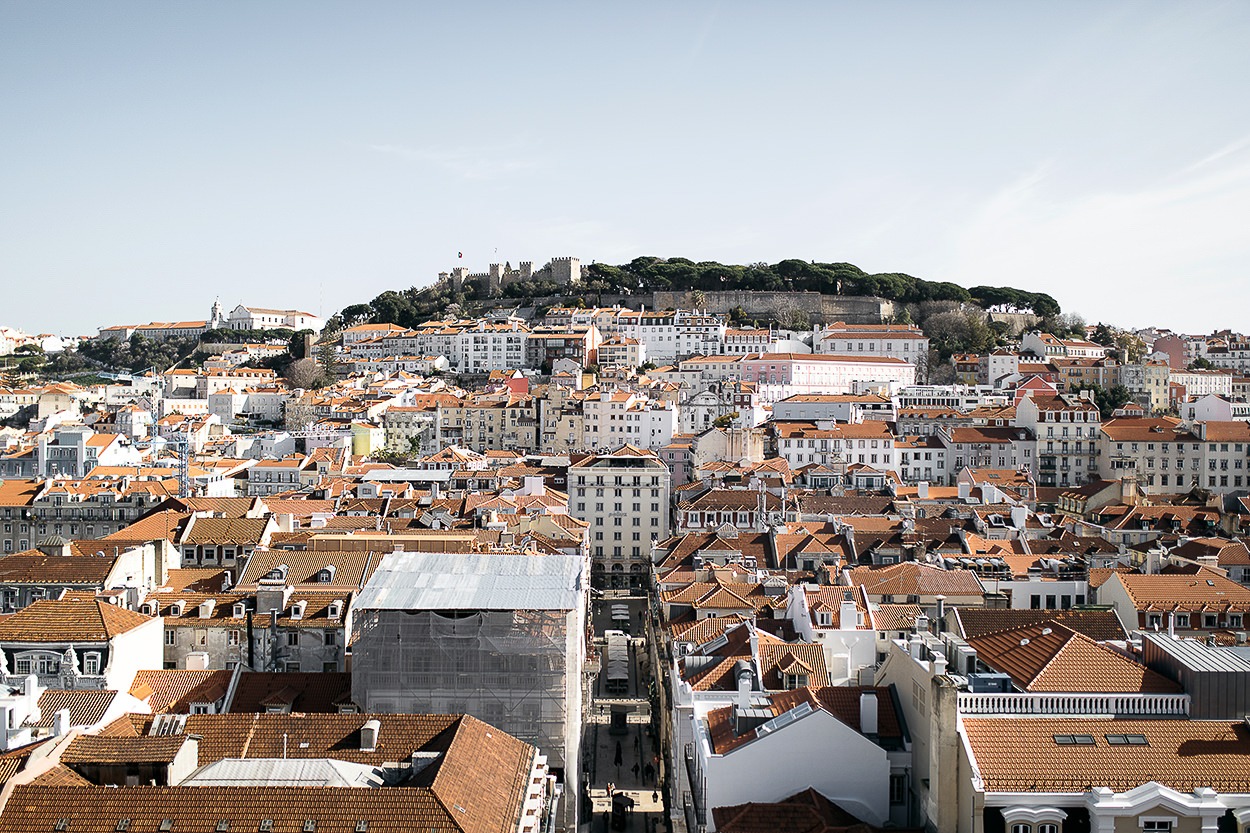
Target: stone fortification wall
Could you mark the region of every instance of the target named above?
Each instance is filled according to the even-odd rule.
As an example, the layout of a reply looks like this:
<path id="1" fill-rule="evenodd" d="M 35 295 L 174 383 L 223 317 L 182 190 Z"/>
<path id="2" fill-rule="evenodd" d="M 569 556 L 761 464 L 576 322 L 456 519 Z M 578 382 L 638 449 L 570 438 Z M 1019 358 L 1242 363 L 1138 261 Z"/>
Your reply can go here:
<path id="1" fill-rule="evenodd" d="M 894 316 L 894 303 L 888 300 L 874 297 L 824 295 L 816 292 L 760 292 L 744 290 L 710 291 L 701 293 L 697 306 L 710 312 L 726 314 L 740 307 L 750 319 L 769 319 L 785 325 L 792 324 L 803 327 L 840 321 L 856 324 L 882 323 Z M 651 306 L 656 309 L 694 307 L 695 292 L 658 291 L 653 294 Z"/>

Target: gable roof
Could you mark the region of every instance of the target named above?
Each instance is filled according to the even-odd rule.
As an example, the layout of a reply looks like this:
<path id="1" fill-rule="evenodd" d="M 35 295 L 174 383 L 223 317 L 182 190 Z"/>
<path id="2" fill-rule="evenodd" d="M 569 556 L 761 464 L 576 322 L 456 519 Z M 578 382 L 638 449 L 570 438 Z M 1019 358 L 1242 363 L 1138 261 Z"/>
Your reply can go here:
<path id="1" fill-rule="evenodd" d="M 804 790 L 775 803 L 755 802 L 712 808 L 712 814 L 718 833 L 873 833 L 879 829 L 866 824 L 811 787 Z"/>
<path id="2" fill-rule="evenodd" d="M 0 621 L 0 641 L 63 644 L 73 642 L 105 642 L 118 635 L 150 622 L 149 618 L 138 613 L 92 599 L 70 598 L 62 600 L 39 600 Z"/>
<path id="3" fill-rule="evenodd" d="M 1114 610 L 1067 610 L 991 608 L 978 608 L 961 607 L 952 609 L 960 636 L 968 640 L 991 633 L 1019 628 L 1044 622 L 1055 622 L 1097 641 L 1126 640 L 1127 633 Z"/>
<path id="4" fill-rule="evenodd" d="M 1042 622 L 969 639 L 969 644 L 977 651 L 978 659 L 1000 672 L 1008 674 L 1016 686 L 1028 692 L 1157 693 L 1175 694 L 1183 691 L 1175 682 L 1113 650 L 1056 622 Z"/>
<path id="5" fill-rule="evenodd" d="M 141 670 L 137 672 L 129 692 L 134 697 L 147 702 L 153 714 L 173 713 L 182 714 L 190 713 L 192 705 L 198 703 L 215 703 L 225 697 L 233 672 L 222 670 L 161 669 L 157 670 Z"/>

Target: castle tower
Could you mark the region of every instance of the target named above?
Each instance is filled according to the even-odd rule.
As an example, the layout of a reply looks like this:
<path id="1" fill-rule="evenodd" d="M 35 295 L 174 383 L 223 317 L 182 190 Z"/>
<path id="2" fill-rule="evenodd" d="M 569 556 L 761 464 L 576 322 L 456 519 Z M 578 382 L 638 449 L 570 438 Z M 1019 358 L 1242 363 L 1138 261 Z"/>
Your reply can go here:
<path id="1" fill-rule="evenodd" d="M 574 285 L 580 283 L 582 275 L 579 258 L 563 257 L 561 258 L 553 258 L 550 263 L 551 278 L 557 285 Z"/>
<path id="2" fill-rule="evenodd" d="M 210 312 L 210 318 L 208 324 L 209 329 L 217 329 L 225 324 L 225 320 L 222 307 L 218 298 L 213 302 Z"/>

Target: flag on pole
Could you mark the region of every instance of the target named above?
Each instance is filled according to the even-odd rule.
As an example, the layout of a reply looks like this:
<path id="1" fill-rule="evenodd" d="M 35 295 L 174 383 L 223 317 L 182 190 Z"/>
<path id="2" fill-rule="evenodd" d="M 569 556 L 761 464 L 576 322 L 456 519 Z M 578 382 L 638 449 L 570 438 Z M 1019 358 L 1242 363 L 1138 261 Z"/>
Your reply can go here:
<path id="1" fill-rule="evenodd" d="M 461 260 L 463 257 L 463 252 L 458 252 L 458 256 Z"/>

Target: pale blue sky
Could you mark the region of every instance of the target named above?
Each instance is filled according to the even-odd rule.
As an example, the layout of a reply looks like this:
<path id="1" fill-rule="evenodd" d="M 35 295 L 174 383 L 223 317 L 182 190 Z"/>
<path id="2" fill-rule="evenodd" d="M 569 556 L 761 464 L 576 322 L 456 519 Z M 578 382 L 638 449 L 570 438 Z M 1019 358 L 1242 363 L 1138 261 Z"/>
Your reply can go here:
<path id="1" fill-rule="evenodd" d="M 427 284 L 463 250 L 467 267 L 567 255 L 617 264 L 643 254 L 738 262 L 814 259 L 968 284 L 1008 284 L 1049 293 L 1090 319 L 1188 330 L 1250 326 L 1250 9 L 1246 2 L 848 3 L 323 3 L 3 2 L 0 9 L 0 325 L 82 334 L 110 324 L 205 317 L 211 302 L 300 307 L 327 314 L 388 289 Z"/>

